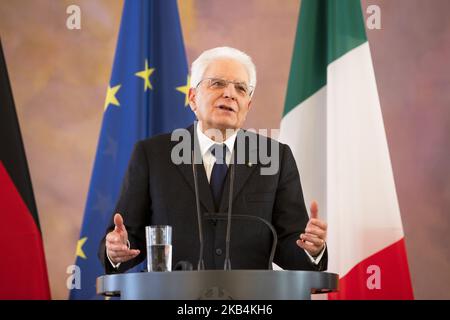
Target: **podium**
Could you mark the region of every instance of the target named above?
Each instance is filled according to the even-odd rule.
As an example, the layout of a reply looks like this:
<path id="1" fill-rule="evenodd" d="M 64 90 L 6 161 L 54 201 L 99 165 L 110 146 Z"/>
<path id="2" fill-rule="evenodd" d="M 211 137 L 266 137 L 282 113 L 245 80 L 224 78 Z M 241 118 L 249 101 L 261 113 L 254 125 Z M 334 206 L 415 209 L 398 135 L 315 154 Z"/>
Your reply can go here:
<path id="1" fill-rule="evenodd" d="M 219 270 L 205 270 L 201 271 L 146 272 L 104 275 L 97 278 L 96 288 L 98 294 L 106 296 L 119 296 L 123 300 L 228 300 L 311 300 L 311 293 L 324 293 L 338 291 L 338 275 L 333 273 L 310 271 L 287 271 L 257 270 L 233 270 L 229 271 Z"/>

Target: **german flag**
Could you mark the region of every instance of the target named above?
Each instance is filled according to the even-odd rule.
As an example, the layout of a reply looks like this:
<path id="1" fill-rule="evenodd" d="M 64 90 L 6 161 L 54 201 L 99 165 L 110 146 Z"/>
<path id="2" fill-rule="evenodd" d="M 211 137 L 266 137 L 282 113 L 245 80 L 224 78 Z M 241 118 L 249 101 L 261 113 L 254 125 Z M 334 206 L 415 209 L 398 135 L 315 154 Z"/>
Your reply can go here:
<path id="1" fill-rule="evenodd" d="M 0 244 L 0 299 L 50 299 L 50 292 L 42 238 L 34 196 L 25 153 L 9 80 L 2 46 L 0 41 L 0 233 L 1 237 Z"/>

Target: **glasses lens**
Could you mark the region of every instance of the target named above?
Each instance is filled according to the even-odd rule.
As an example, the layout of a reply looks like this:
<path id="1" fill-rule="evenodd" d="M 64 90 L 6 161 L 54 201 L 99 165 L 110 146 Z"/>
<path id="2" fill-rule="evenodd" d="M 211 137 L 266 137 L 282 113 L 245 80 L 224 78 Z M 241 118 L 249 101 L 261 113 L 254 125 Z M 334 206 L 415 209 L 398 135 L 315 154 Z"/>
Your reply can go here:
<path id="1" fill-rule="evenodd" d="M 247 85 L 244 83 L 234 83 L 236 91 L 238 91 L 240 93 L 245 95 L 248 94 L 249 91 Z"/>
<path id="2" fill-rule="evenodd" d="M 222 89 L 228 86 L 229 83 L 232 83 L 234 85 L 235 89 L 239 94 L 244 95 L 251 95 L 253 89 L 250 85 L 249 87 L 245 82 L 238 82 L 230 81 L 218 78 L 209 78 L 201 80 L 199 84 L 199 86 L 202 81 L 207 80 L 208 80 L 208 87 L 214 89 Z"/>
<path id="3" fill-rule="evenodd" d="M 210 87 L 215 88 L 225 88 L 227 85 L 227 81 L 223 80 L 224 79 L 213 78 L 211 79 L 210 80 Z"/>

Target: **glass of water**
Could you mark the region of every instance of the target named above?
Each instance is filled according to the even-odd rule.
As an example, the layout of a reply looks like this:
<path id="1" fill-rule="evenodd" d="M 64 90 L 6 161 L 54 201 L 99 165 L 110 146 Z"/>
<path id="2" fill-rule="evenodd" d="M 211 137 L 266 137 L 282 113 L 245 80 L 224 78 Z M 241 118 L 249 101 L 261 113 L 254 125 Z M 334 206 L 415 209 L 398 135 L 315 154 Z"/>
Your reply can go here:
<path id="1" fill-rule="evenodd" d="M 148 272 L 157 271 L 172 271 L 172 227 L 167 225 L 154 225 L 145 227 L 146 234 L 147 254 L 147 268 Z"/>

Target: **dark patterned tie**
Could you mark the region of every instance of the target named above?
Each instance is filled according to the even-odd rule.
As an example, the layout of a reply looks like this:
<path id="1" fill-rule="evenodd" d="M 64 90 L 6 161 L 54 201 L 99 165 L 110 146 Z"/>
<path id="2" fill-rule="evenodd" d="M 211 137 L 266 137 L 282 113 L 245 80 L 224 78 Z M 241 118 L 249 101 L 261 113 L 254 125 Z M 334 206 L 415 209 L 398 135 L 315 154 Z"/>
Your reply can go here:
<path id="1" fill-rule="evenodd" d="M 210 184 L 214 199 L 217 210 L 220 205 L 220 202 L 222 194 L 224 183 L 228 168 L 226 162 L 226 144 L 216 144 L 211 147 L 211 151 L 212 155 L 217 159 L 213 167 L 211 174 L 210 180 Z"/>

